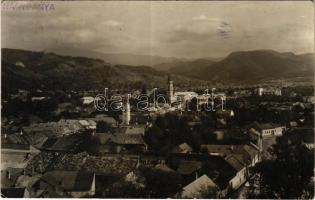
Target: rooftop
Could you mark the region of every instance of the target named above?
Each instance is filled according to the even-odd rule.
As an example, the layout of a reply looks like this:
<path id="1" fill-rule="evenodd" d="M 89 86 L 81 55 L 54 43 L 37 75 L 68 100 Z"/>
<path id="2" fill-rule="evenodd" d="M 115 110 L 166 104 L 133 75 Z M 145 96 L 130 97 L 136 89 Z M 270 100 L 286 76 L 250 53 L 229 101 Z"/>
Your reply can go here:
<path id="1" fill-rule="evenodd" d="M 215 188 L 217 187 L 215 183 L 206 175 L 203 175 L 183 188 L 182 191 L 183 189 L 181 196 L 183 198 L 204 198 L 203 193 L 204 191 L 205 193 L 208 188 Z"/>
<path id="2" fill-rule="evenodd" d="M 184 175 L 189 175 L 198 170 L 201 169 L 202 165 L 202 162 L 198 161 L 191 161 L 181 160 L 177 169 L 177 172 Z"/>
<path id="3" fill-rule="evenodd" d="M 94 180 L 94 173 L 89 172 L 75 171 L 62 171 L 56 170 L 54 171 L 47 172 L 40 178 L 44 181 L 47 182 L 56 187 L 61 187 L 65 189 L 67 191 L 87 191 L 91 189 L 93 180 Z"/>
<path id="4" fill-rule="evenodd" d="M 140 144 L 145 145 L 145 143 L 142 137 L 142 135 L 136 135 L 120 133 L 114 133 L 116 134 L 108 133 L 97 133 L 96 132 L 95 137 L 99 138 L 101 144 L 110 144 L 108 143 L 121 144 L 123 145 L 128 144 Z"/>
<path id="5" fill-rule="evenodd" d="M 255 122 L 254 125 L 254 127 L 259 129 L 260 130 L 272 129 L 280 127 L 282 127 L 281 125 L 273 123 L 261 123 Z"/>

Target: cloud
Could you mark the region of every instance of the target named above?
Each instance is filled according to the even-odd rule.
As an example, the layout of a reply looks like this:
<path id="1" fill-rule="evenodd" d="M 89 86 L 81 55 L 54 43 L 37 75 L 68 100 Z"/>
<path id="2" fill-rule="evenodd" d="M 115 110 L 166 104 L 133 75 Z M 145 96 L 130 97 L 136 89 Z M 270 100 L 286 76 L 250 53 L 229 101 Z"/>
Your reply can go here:
<path id="1" fill-rule="evenodd" d="M 220 19 L 216 18 L 210 18 L 204 15 L 200 15 L 198 16 L 192 17 L 192 20 L 207 21 L 217 22 L 222 21 Z"/>
<path id="2" fill-rule="evenodd" d="M 108 26 L 115 27 L 119 27 L 123 26 L 123 23 L 113 20 L 107 20 L 109 21 L 105 21 L 104 24 Z"/>
<path id="3" fill-rule="evenodd" d="M 125 2 L 94 2 L 53 2 L 56 10 L 44 12 L 39 10 L 9 11 L 3 10 L 1 29 L 3 47 L 36 50 L 48 49 L 55 46 L 62 48 L 77 46 L 84 48 L 106 52 L 140 54 L 148 54 L 148 52 L 164 56 L 196 57 L 209 56 L 223 56 L 233 51 L 253 49 L 274 49 L 280 51 L 293 51 L 299 53 L 314 51 L 314 12 L 311 3 L 298 3 L 286 2 L 276 3 L 262 2 L 257 10 L 257 3 L 238 2 L 233 5 L 229 2 L 175 2 L 152 2 L 140 2 L 129 4 Z M 14 2 L 14 4 L 21 5 L 30 4 L 21 2 Z"/>

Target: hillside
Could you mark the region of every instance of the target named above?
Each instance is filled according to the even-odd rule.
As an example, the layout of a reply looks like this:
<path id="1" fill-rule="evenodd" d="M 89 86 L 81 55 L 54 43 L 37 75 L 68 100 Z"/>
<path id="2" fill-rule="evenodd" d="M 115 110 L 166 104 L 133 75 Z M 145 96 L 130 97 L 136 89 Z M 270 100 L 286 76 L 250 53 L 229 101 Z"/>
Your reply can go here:
<path id="1" fill-rule="evenodd" d="M 172 73 L 189 77 L 199 78 L 200 76 L 201 71 L 205 70 L 207 67 L 215 63 L 214 61 L 206 59 L 195 59 L 197 60 L 189 61 L 180 61 L 168 63 L 165 63 L 154 66 L 154 68 L 164 71 L 169 71 L 167 72 Z"/>
<path id="2" fill-rule="evenodd" d="M 236 52 L 232 53 L 221 61 L 216 62 L 206 59 L 199 59 L 192 61 L 179 61 L 161 64 L 160 68 L 167 66 L 168 70 L 160 71 L 147 66 L 112 65 L 107 61 L 99 59 L 81 57 L 63 56 L 52 53 L 36 52 L 22 50 L 8 49 L 2 49 L 2 89 L 7 90 L 13 90 L 26 88 L 61 89 L 101 89 L 105 87 L 124 88 L 128 87 L 133 88 L 140 88 L 145 85 L 150 88 L 157 87 L 166 87 L 167 74 L 171 74 L 175 83 L 175 87 L 189 87 L 201 85 L 218 84 L 230 85 L 233 84 L 257 84 L 277 80 L 292 80 L 297 79 L 302 80 L 306 78 L 313 79 L 314 73 L 314 55 L 310 54 L 296 55 L 292 53 L 280 53 L 275 51 L 267 50 Z"/>
<path id="3" fill-rule="evenodd" d="M 257 50 L 255 51 L 249 51 L 235 52 L 218 62 L 214 62 L 206 60 L 198 60 L 191 62 L 185 62 L 179 63 L 168 70 L 170 72 L 213 82 L 218 83 L 261 83 L 266 81 L 282 79 L 288 80 L 300 77 L 314 77 L 314 54 L 310 54 L 296 55 L 292 53 L 281 53 L 270 50 Z"/>
<path id="4" fill-rule="evenodd" d="M 64 89 L 101 89 L 105 87 L 136 87 L 138 88 L 144 85 L 151 87 L 166 87 L 167 73 L 157 71 L 150 67 L 142 66 L 133 67 L 124 65 L 110 65 L 103 60 L 80 57 L 63 56 L 52 53 L 34 52 L 22 50 L 8 49 L 2 49 L 2 88 L 6 90 L 12 90 L 25 88 Z M 174 75 L 174 79 L 178 85 L 189 85 L 193 83 L 198 83 L 198 81 L 183 77 Z"/>
<path id="5" fill-rule="evenodd" d="M 221 61 L 214 64 L 202 71 L 200 78 L 208 80 L 217 81 L 246 82 L 250 82 L 248 83 L 278 79 L 290 79 L 298 77 L 304 77 L 313 76 L 314 70 L 314 58 L 312 54 L 306 55 L 296 55 L 292 53 L 280 53 L 275 51 L 267 50 L 260 50 L 258 51 L 236 52 L 231 54 L 226 58 Z"/>
<path id="6" fill-rule="evenodd" d="M 141 65 L 150 66 L 160 65 L 159 64 L 179 61 L 183 60 L 181 59 L 180 59 L 172 57 L 166 57 L 147 55 L 141 55 L 129 54 L 121 53 L 117 54 L 113 53 L 104 53 L 85 49 L 75 48 L 66 48 L 60 49 L 57 48 L 53 49 L 47 49 L 43 52 L 52 52 L 63 55 L 78 57 L 78 56 L 99 59 L 104 60 L 109 63 L 115 65 L 120 65 L 137 66 Z"/>

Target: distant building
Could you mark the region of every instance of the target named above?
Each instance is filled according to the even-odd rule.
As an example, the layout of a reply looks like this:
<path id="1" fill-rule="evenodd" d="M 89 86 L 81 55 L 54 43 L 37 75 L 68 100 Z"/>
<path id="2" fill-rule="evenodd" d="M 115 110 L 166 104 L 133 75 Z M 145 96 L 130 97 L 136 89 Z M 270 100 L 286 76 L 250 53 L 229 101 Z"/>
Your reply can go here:
<path id="1" fill-rule="evenodd" d="M 188 91 L 184 92 L 175 92 L 174 96 L 176 97 L 177 101 L 178 101 L 182 104 L 180 105 L 185 107 L 187 104 L 187 102 L 189 102 L 194 98 L 198 98 L 198 94 L 195 92 L 191 92 Z"/>
<path id="2" fill-rule="evenodd" d="M 20 67 L 25 68 L 25 66 L 23 62 L 21 61 L 17 61 L 15 64 L 15 65 Z"/>
<path id="3" fill-rule="evenodd" d="M 256 89 L 256 94 L 259 96 L 270 95 L 277 96 L 281 96 L 282 94 L 281 89 L 277 88 L 263 88 L 261 87 Z"/>

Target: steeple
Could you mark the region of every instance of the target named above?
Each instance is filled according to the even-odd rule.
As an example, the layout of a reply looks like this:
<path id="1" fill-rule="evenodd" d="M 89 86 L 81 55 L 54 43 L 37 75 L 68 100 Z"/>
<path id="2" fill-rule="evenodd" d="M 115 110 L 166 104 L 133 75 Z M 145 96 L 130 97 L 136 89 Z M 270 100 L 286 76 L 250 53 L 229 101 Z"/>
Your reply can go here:
<path id="1" fill-rule="evenodd" d="M 124 119 L 124 123 L 127 125 L 129 125 L 130 121 L 130 108 L 129 97 L 129 93 L 126 98 L 125 108 Z"/>
<path id="2" fill-rule="evenodd" d="M 170 104 L 174 102 L 174 96 L 173 81 L 171 80 L 171 76 L 169 75 L 168 75 L 168 94 L 169 102 Z"/>

